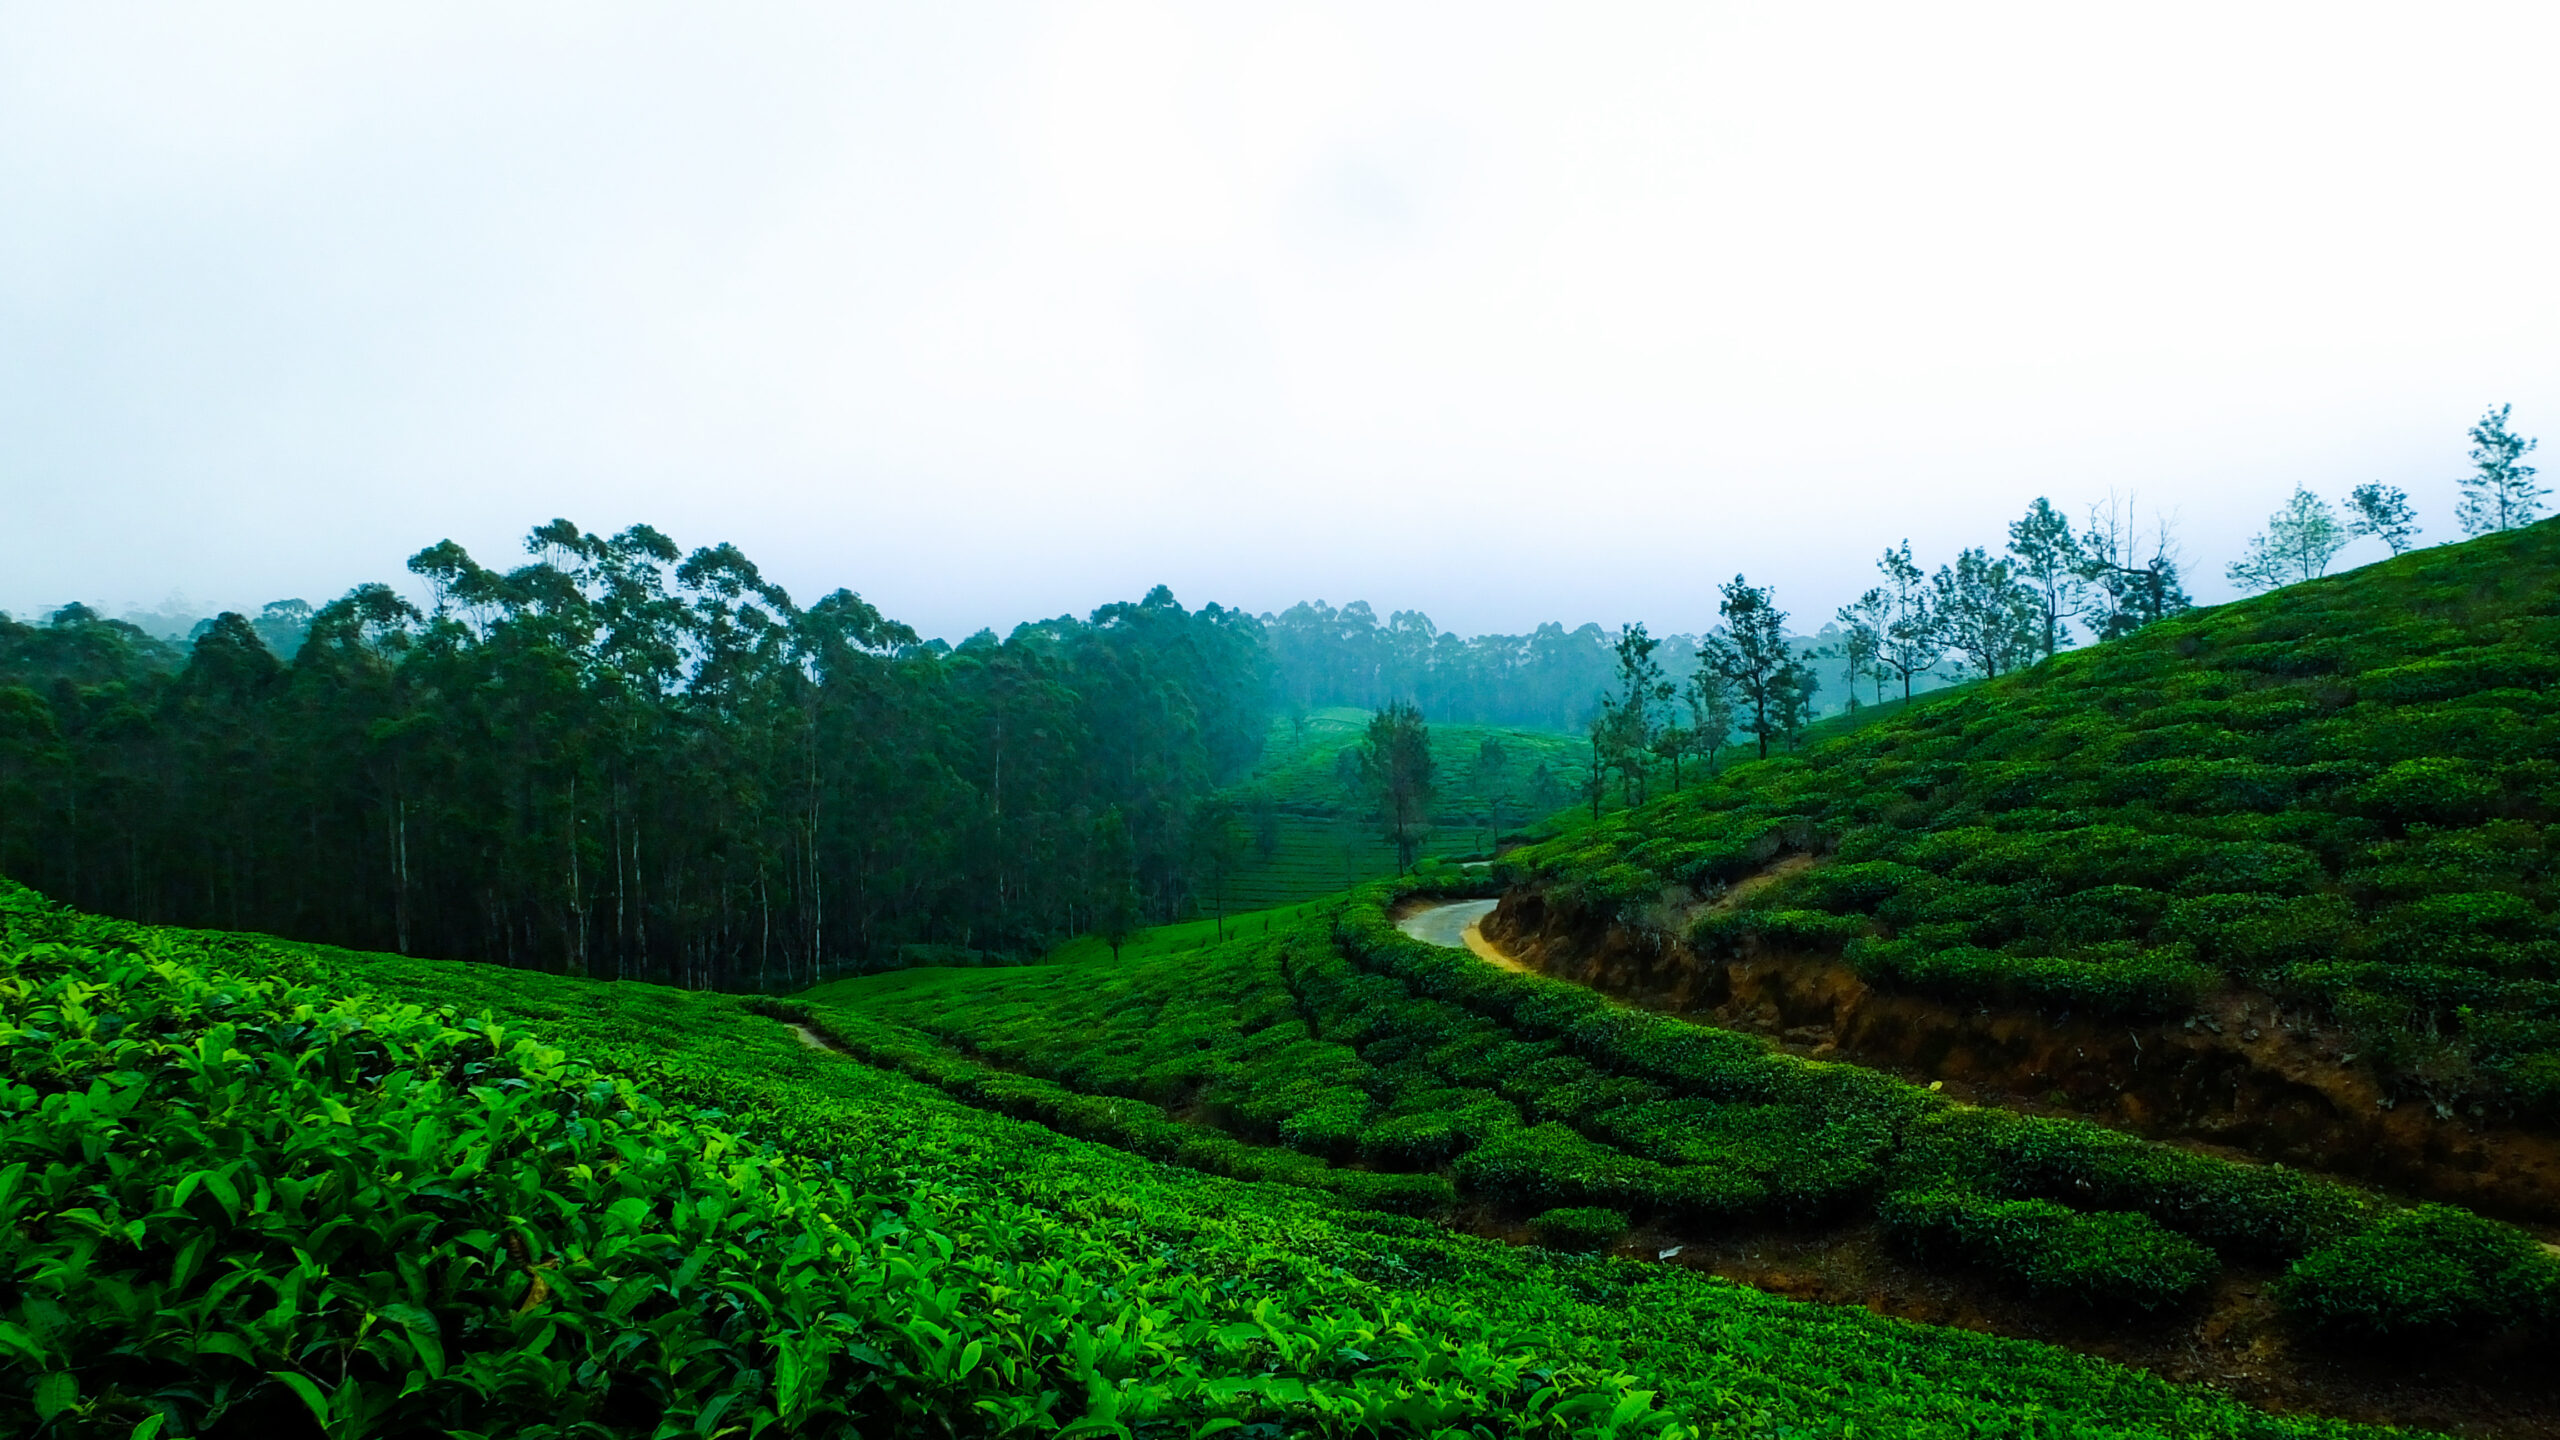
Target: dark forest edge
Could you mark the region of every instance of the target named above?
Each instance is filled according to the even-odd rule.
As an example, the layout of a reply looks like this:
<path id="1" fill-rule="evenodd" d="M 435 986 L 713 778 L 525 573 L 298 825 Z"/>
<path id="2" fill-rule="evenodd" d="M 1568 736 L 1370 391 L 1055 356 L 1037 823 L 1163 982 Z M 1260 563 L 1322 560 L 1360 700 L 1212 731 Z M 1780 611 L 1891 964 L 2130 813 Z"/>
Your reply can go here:
<path id="1" fill-rule="evenodd" d="M 1215 605 L 1189 612 L 1166 591 L 940 652 L 847 590 L 802 607 L 728 545 L 684 553 L 645 525 L 606 538 L 557 521 L 532 533 L 533 563 L 500 574 L 446 541 L 410 561 L 436 597 L 425 612 L 376 583 L 320 608 L 289 665 L 237 614 L 218 618 L 175 673 L 160 668 L 129 627 L 66 611 L 45 627 L 0 623 L 0 870 L 74 903 L 143 919 L 257 929 L 335 943 L 694 985 L 789 987 L 831 970 L 899 964 L 905 952 L 1035 952 L 1062 935 L 1181 912 L 1190 882 L 1186 827 L 1196 801 L 1252 763 L 1267 727 L 1268 668 L 1255 620 Z"/>

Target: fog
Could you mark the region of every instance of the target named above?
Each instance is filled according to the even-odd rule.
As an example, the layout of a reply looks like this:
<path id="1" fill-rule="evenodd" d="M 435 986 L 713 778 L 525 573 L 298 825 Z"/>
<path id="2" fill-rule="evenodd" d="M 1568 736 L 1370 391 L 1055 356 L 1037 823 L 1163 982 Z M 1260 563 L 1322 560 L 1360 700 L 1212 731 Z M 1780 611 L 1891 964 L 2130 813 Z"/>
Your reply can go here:
<path id="1" fill-rule="evenodd" d="M 2228 596 L 2221 567 L 2298 482 L 2335 498 L 2366 479 L 2406 486 L 2433 541 L 2449 538 L 2466 425 L 2501 402 L 2528 435 L 2560 430 L 2550 73 L 2560 19 L 2546 6 L 1290 6 L 135 6 L 0 4 L 0 607 L 243 608 L 287 594 L 322 601 L 447 535 L 500 564 L 536 522 L 653 523 L 688 545 L 731 539 L 804 598 L 846 584 L 931 635 L 1089 608 L 1166 582 L 1188 603 L 1366 599 L 1469 631 L 1639 619 L 1684 632 L 1713 622 L 1714 582 L 1746 571 L 1810 626 L 1871 581 L 1873 555 L 1907 535 L 1927 565 L 1988 543 L 2039 493 L 2075 513 L 2113 492 L 2175 516 L 2199 600 Z"/>

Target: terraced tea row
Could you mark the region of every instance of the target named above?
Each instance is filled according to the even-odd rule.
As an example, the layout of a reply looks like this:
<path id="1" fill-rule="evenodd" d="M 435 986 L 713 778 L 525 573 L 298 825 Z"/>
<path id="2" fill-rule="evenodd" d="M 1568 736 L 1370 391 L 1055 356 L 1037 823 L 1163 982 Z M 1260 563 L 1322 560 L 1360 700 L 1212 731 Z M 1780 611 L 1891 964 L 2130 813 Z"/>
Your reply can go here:
<path id="1" fill-rule="evenodd" d="M 2560 1271 L 2523 1232 L 2446 1207 L 2419 1212 L 2423 1226 L 2462 1236 L 2463 1273 L 2413 1294 L 2390 1275 L 2410 1232 L 2395 1209 L 2334 1181 L 2170 1149 L 2087 1124 L 1964 1107 L 1873 1072 L 1774 1054 L 1760 1041 L 1618 1006 L 1576 985 L 1507 971 L 1398 933 L 1386 912 L 1411 883 L 1367 890 L 1320 926 L 1303 920 L 1241 941 L 1122 964 L 885 977 L 813 991 L 818 1013 L 911 1027 L 944 1043 L 898 1060 L 912 1070 L 967 1066 L 976 1077 L 948 1089 L 999 1089 L 1015 1074 L 1067 1093 L 1146 1107 L 1150 1152 L 1179 1160 L 1195 1145 L 1212 1169 L 1290 1179 L 1407 1210 L 1447 1203 L 1440 1186 L 1518 1214 L 1599 1206 L 1678 1226 L 1805 1225 L 1873 1218 L 1922 1256 L 1989 1269 L 2042 1292 L 2147 1310 L 2186 1302 L 2227 1263 L 2293 1266 L 2286 1302 L 2307 1324 L 2366 1332 L 2481 1331 L 2560 1318 Z M 1276 1148 L 1326 1165 L 1299 1175 L 1265 1157 Z M 1217 1149 L 1250 1146 L 1248 1169 Z"/>

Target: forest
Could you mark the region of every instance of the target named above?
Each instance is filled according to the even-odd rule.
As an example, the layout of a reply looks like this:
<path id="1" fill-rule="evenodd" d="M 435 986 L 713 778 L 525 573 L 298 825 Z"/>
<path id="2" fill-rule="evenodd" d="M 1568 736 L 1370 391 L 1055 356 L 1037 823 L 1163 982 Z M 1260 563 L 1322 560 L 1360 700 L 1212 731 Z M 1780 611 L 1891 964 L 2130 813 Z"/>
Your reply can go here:
<path id="1" fill-rule="evenodd" d="M 727 545 L 689 552 L 645 525 L 604 537 L 555 521 L 530 536 L 531 563 L 500 573 L 447 542 L 411 560 L 435 598 L 424 610 L 377 584 L 316 609 L 289 663 L 238 614 L 213 620 L 174 669 L 164 646 L 75 606 L 36 626 L 0 620 L 0 870 L 78 904 L 144 919 L 269 931 L 348 945 L 697 985 L 766 987 L 809 982 L 822 967 L 895 963 L 906 946 L 958 953 L 1012 950 L 1092 928 L 1100 895 L 1160 917 L 1185 902 L 1195 802 L 1255 760 L 1267 729 L 1267 662 L 1255 620 L 1215 605 L 1189 612 L 1168 593 L 936 648 L 846 590 L 802 606 Z"/>

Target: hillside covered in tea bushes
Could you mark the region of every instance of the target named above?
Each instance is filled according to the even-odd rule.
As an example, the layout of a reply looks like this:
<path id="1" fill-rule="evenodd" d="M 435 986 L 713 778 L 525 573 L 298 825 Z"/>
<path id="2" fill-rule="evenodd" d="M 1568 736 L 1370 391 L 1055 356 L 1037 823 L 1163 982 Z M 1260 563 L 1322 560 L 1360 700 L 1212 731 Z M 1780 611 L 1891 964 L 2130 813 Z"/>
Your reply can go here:
<path id="1" fill-rule="evenodd" d="M 0 1427 L 41 1436 L 883 1434 L 1666 1436 L 1807 1434 L 2304 1436 L 2354 1433 L 2328 1420 L 2284 1418 L 2052 1347 L 1784 1301 L 1675 1267 L 1508 1247 L 1390 1212 L 1435 1204 L 1436 1187 L 1389 1193 L 1224 1178 L 1075 1137 L 1127 1103 L 1071 1109 L 942 1076 L 920 1084 L 888 1052 L 938 1050 L 935 1038 L 876 1016 L 846 1021 L 876 1061 L 813 1049 L 758 1001 L 90 919 L 13 890 L 0 905 L 0 1247 Z"/>
<path id="2" fill-rule="evenodd" d="M 2170 618 L 2114 641 L 1943 695 L 1795 755 L 1734 767 L 1688 791 L 1505 857 L 1503 879 L 1547 910 L 1549 929 L 1601 931 L 1702 956 L 1833 956 L 1883 990 L 2084 1016 L 2173 1021 L 2234 986 L 2319 1016 L 2349 1036 L 2334 1052 L 2376 1076 L 2385 1100 L 2423 1101 L 2438 1113 L 2560 1127 L 2560 521 L 2542 523 Z"/>

